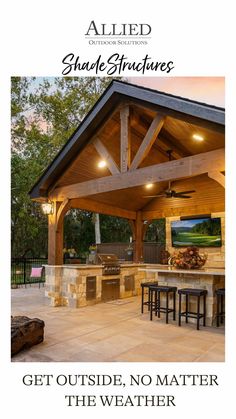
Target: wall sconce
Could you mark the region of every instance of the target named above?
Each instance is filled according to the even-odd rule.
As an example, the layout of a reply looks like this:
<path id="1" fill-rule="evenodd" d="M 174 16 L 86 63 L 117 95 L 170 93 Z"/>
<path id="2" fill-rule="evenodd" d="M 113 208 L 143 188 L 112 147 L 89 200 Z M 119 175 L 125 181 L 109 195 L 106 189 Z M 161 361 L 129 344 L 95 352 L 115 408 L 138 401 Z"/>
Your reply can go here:
<path id="1" fill-rule="evenodd" d="M 54 206 L 53 202 L 49 201 L 47 202 L 45 202 L 41 204 L 41 206 L 43 214 L 48 215 L 49 215 L 53 214 L 54 210 Z"/>

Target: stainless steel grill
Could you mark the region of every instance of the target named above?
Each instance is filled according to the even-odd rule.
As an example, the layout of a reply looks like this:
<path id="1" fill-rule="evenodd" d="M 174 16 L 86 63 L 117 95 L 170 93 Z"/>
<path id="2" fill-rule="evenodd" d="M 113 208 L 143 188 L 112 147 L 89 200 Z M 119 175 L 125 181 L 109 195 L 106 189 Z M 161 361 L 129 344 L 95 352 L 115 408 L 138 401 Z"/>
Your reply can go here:
<path id="1" fill-rule="evenodd" d="M 120 264 L 118 260 L 118 257 L 114 254 L 98 254 L 98 261 L 101 265 L 102 263 L 102 271 L 103 275 L 115 275 L 120 274 Z"/>

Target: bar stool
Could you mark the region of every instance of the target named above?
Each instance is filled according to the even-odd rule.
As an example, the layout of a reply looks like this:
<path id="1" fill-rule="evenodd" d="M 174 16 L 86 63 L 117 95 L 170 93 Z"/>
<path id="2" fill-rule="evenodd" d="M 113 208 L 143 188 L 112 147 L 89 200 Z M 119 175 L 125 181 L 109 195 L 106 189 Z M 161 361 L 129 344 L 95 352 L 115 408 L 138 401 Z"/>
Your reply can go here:
<path id="1" fill-rule="evenodd" d="M 186 323 L 188 323 L 188 318 L 193 318 L 197 319 L 197 330 L 199 330 L 199 327 L 200 319 L 203 318 L 203 326 L 207 325 L 206 324 L 206 300 L 207 290 L 203 289 L 195 289 L 183 288 L 185 289 L 180 289 L 178 290 L 179 298 L 179 326 L 181 326 L 181 317 L 184 316 L 185 318 Z M 197 297 L 197 312 L 190 312 L 189 309 L 189 297 L 192 296 Z M 182 295 L 186 295 L 186 311 L 182 312 L 181 309 L 181 299 Z M 203 313 L 200 313 L 200 298 L 203 297 Z"/>
<path id="2" fill-rule="evenodd" d="M 173 313 L 173 320 L 175 320 L 176 314 L 176 295 L 177 287 L 167 286 L 161 286 L 157 285 L 155 286 L 151 286 L 150 289 L 150 320 L 152 320 L 153 314 L 153 310 L 154 311 L 156 316 L 158 313 L 158 318 L 160 318 L 160 313 L 165 313 L 166 315 L 166 324 L 168 324 L 169 317 L 169 313 Z M 161 307 L 161 293 L 165 293 L 166 297 L 166 303 L 165 307 Z M 169 308 L 169 294 L 172 293 L 173 297 L 173 308 Z"/>
<path id="3" fill-rule="evenodd" d="M 217 327 L 221 326 L 220 325 L 220 321 L 223 325 L 223 321 L 225 317 L 225 308 L 224 310 L 225 302 L 225 288 L 221 288 L 221 289 L 216 290 L 215 295 L 216 293 L 217 301 L 217 312 L 216 316 L 217 322 Z"/>
<path id="4" fill-rule="evenodd" d="M 150 309 L 150 286 L 154 285 L 158 285 L 158 282 L 156 281 L 152 281 L 154 282 L 147 282 L 141 283 L 142 292 L 141 309 L 141 313 L 145 312 L 144 311 L 144 306 L 147 305 L 148 307 L 148 312 Z M 146 301 L 144 300 L 145 290 L 146 289 L 148 289 L 148 300 Z"/>

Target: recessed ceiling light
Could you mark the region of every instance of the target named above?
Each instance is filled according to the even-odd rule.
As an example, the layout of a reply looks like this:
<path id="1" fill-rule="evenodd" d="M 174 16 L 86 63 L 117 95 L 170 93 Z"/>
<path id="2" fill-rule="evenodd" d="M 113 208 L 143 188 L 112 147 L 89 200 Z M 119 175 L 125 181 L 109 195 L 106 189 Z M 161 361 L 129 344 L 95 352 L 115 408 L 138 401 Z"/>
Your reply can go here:
<path id="1" fill-rule="evenodd" d="M 148 189 L 151 189 L 153 187 L 153 183 L 149 183 L 144 186 Z"/>
<path id="2" fill-rule="evenodd" d="M 199 141 L 199 142 L 204 140 L 204 138 L 200 135 L 198 134 L 194 134 L 192 138 L 197 141 Z"/>
<path id="3" fill-rule="evenodd" d="M 100 168 L 103 168 L 107 166 L 105 165 L 107 165 L 105 160 L 101 160 L 98 164 L 99 169 Z"/>

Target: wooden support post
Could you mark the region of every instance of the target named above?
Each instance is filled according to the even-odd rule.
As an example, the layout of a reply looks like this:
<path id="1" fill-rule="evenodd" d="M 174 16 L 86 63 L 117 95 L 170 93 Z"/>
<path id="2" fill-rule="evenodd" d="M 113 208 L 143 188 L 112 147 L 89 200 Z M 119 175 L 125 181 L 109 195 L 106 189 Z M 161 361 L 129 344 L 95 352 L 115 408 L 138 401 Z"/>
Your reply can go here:
<path id="1" fill-rule="evenodd" d="M 122 173 L 127 171 L 130 166 L 131 154 L 130 134 L 129 119 L 129 108 L 130 107 L 126 106 L 120 110 L 120 118 L 121 122 L 120 129 L 120 168 Z"/>
<path id="2" fill-rule="evenodd" d="M 48 216 L 48 265 L 63 265 L 63 229 L 64 211 L 60 211 L 61 202 L 54 201 L 54 213 Z M 58 216 L 59 213 L 59 218 Z"/>
<path id="3" fill-rule="evenodd" d="M 134 252 L 134 262 L 138 263 L 142 261 L 143 261 L 143 228 L 142 213 L 141 211 L 137 211 L 137 214 L 135 222 L 135 233 Z"/>

